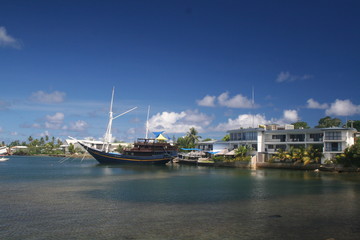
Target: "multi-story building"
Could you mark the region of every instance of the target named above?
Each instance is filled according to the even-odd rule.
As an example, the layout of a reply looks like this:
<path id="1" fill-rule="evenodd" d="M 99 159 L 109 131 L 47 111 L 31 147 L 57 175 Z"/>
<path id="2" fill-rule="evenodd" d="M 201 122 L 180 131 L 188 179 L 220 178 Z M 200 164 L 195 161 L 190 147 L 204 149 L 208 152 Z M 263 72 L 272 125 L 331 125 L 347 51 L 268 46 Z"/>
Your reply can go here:
<path id="1" fill-rule="evenodd" d="M 277 126 L 279 125 L 268 125 L 257 128 L 237 129 L 227 131 L 230 136 L 230 141 L 227 142 L 219 141 L 211 143 L 213 146 L 211 150 L 218 148 L 215 146 L 222 146 L 222 148 L 226 148 L 230 151 L 237 148 L 242 145 L 247 145 L 253 148 L 259 159 L 263 159 L 263 156 L 270 156 L 278 151 L 278 149 L 288 150 L 292 147 L 299 148 L 306 148 L 309 146 L 313 146 L 322 149 L 324 155 L 322 162 L 327 159 L 331 159 L 336 155 L 344 152 L 345 148 L 353 145 L 355 141 L 356 129 L 350 128 L 323 128 L 301 129 L 294 129 L 294 125 Z"/>

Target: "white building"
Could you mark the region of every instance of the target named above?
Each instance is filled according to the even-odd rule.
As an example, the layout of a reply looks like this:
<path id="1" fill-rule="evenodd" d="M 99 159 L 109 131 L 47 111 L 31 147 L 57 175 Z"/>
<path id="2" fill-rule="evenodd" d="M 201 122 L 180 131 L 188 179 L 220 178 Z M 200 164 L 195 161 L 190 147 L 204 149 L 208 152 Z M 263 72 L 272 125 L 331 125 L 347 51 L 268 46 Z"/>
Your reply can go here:
<path id="1" fill-rule="evenodd" d="M 343 153 L 346 148 L 354 144 L 357 130 L 352 128 L 323 128 L 301 129 L 294 129 L 294 125 L 277 126 L 279 125 L 267 125 L 260 128 L 237 129 L 228 131 L 231 140 L 227 142 L 221 141 L 213 142 L 213 146 L 226 144 L 229 151 L 237 148 L 242 145 L 246 145 L 250 146 L 255 150 L 258 157 L 258 161 L 263 161 L 264 157 L 269 156 L 276 153 L 278 149 L 288 150 L 292 147 L 299 148 L 306 148 L 311 145 L 322 149 L 324 156 L 322 160 L 322 164 L 327 159 L 331 159 L 340 153 Z"/>

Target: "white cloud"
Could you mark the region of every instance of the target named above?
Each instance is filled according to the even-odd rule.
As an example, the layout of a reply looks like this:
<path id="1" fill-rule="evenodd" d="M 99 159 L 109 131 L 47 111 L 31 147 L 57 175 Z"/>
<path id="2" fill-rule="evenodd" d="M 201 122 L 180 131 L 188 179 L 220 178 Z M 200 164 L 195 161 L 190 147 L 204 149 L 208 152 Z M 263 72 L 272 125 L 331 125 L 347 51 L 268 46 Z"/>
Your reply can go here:
<path id="1" fill-rule="evenodd" d="M 290 72 L 285 72 L 281 71 L 276 80 L 276 82 L 280 83 L 285 82 L 292 82 L 300 80 L 305 80 L 313 78 L 313 76 L 311 75 L 306 74 L 301 76 L 297 75 L 290 74 Z"/>
<path id="2" fill-rule="evenodd" d="M 127 130 L 127 134 L 130 135 L 134 135 L 136 133 L 136 129 L 134 128 L 130 128 Z"/>
<path id="3" fill-rule="evenodd" d="M 58 123 L 62 123 L 62 122 L 64 119 L 64 114 L 60 112 L 58 112 L 53 115 L 54 116 L 48 115 L 46 117 L 46 119 L 51 122 Z"/>
<path id="4" fill-rule="evenodd" d="M 286 123 L 287 122 L 293 123 L 298 121 L 299 119 L 298 114 L 296 110 L 284 110 L 283 115 L 283 119 Z"/>
<path id="5" fill-rule="evenodd" d="M 252 100 L 240 94 L 235 95 L 234 97 L 230 98 L 228 92 L 224 92 L 217 97 L 215 96 L 206 95 L 203 99 L 199 100 L 197 100 L 197 104 L 200 106 L 204 106 L 213 107 L 217 105 L 230 108 L 257 108 L 258 106 L 259 105 L 253 103 Z"/>
<path id="6" fill-rule="evenodd" d="M 211 130 L 224 132 L 229 130 L 243 128 L 256 127 L 259 125 L 265 124 L 269 124 L 272 122 L 268 120 L 266 120 L 265 116 L 258 114 L 254 115 L 248 114 L 242 114 L 244 115 L 240 115 L 235 119 L 231 119 L 230 117 L 226 123 L 221 123 L 216 126 Z"/>
<path id="7" fill-rule="evenodd" d="M 47 114 L 45 124 L 45 128 L 52 129 L 60 129 L 64 119 L 64 114 L 60 112 L 58 112 L 52 116 Z"/>
<path id="8" fill-rule="evenodd" d="M 240 94 L 237 95 L 232 98 L 229 98 L 229 94 L 228 92 L 224 92 L 218 97 L 218 101 L 221 106 L 225 106 L 231 108 L 252 108 L 253 106 L 252 101 L 245 97 Z"/>
<path id="9" fill-rule="evenodd" d="M 10 47 L 18 49 L 20 49 L 22 46 L 21 42 L 18 40 L 9 35 L 8 34 L 5 28 L 6 27 L 0 26 L 0 47 Z"/>
<path id="10" fill-rule="evenodd" d="M 311 98 L 307 100 L 307 108 L 314 109 L 327 109 L 329 107 L 327 103 L 320 104 L 320 103 Z"/>
<path id="11" fill-rule="evenodd" d="M 330 108 L 326 110 L 326 114 L 329 115 L 346 116 L 350 116 L 358 114 L 360 114 L 360 105 L 355 105 L 349 100 L 342 100 L 336 99 L 336 101 L 335 102 L 331 104 Z"/>
<path id="12" fill-rule="evenodd" d="M 57 91 L 55 91 L 52 93 L 47 93 L 42 91 L 33 92 L 30 98 L 33 101 L 41 103 L 48 103 L 46 104 L 53 103 L 59 103 L 63 102 L 66 95 L 66 93 Z"/>
<path id="13" fill-rule="evenodd" d="M 206 95 L 203 99 L 199 100 L 197 100 L 197 104 L 200 106 L 214 107 L 215 105 L 216 96 L 214 96 Z"/>
<path id="14" fill-rule="evenodd" d="M 173 112 L 166 112 L 158 113 L 149 119 L 149 127 L 151 131 L 165 131 L 168 133 L 183 133 L 188 131 L 192 127 L 196 128 L 200 132 L 204 131 L 204 127 L 208 126 L 212 122 L 212 117 L 197 111 L 187 110 L 189 111 L 184 111 L 179 113 Z"/>
<path id="15" fill-rule="evenodd" d="M 35 123 L 30 126 L 33 128 L 41 128 L 41 125 L 37 123 Z M 29 126 L 24 126 L 27 127 Z"/>
<path id="16" fill-rule="evenodd" d="M 50 133 L 47 131 L 44 132 L 39 134 L 41 137 L 50 136 Z"/>
<path id="17" fill-rule="evenodd" d="M 85 131 L 88 127 L 88 123 L 82 120 L 79 120 L 75 122 L 71 122 L 69 127 L 68 129 L 72 131 L 76 131 L 78 132 Z"/>

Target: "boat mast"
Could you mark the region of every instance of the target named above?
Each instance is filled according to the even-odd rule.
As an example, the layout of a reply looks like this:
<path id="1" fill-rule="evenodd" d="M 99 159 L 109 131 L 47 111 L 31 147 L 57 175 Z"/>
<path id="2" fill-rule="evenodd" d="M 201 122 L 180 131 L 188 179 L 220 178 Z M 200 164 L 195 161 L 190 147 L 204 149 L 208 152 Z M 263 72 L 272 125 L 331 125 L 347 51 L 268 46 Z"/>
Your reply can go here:
<path id="1" fill-rule="evenodd" d="M 148 107 L 147 119 L 146 124 L 146 132 L 145 139 L 148 139 L 149 123 L 149 118 L 150 108 L 150 104 Z"/>
<path id="2" fill-rule="evenodd" d="M 113 87 L 112 91 L 112 95 L 111 99 L 109 115 L 109 120 L 106 132 L 104 136 L 104 142 L 103 146 L 102 151 L 108 152 L 109 150 L 109 146 L 111 142 L 112 136 L 111 132 L 113 117 L 112 107 L 113 107 L 114 89 L 116 87 Z"/>
<path id="3" fill-rule="evenodd" d="M 113 117 L 113 113 L 112 111 L 113 105 L 114 91 L 115 87 L 113 87 L 112 94 L 111 102 L 110 107 L 109 116 L 109 120 L 106 132 L 104 136 L 104 141 L 102 149 L 102 151 L 109 152 L 109 147 L 112 141 L 112 135 L 111 131 L 112 127 L 112 121 L 117 118 L 130 112 L 136 109 L 138 107 L 135 107 L 123 113 L 118 115 L 115 117 Z"/>

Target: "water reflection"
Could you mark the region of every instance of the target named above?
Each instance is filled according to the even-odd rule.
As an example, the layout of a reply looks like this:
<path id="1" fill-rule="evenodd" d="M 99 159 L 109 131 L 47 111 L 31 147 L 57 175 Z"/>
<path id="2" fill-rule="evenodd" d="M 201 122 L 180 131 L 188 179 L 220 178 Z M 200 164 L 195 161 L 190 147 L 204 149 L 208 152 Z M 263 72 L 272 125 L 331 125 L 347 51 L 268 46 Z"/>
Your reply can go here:
<path id="1" fill-rule="evenodd" d="M 137 166 L 98 166 L 95 161 L 71 161 L 60 164 L 57 159 L 19 158 L 0 168 L 1 191 L 0 202 L 0 239 L 7 239 L 296 239 L 356 239 L 359 235 L 360 197 L 359 176 L 351 174 L 337 175 L 329 173 L 320 173 L 296 171 L 229 169 L 185 166 L 153 166 L 149 167 Z"/>

